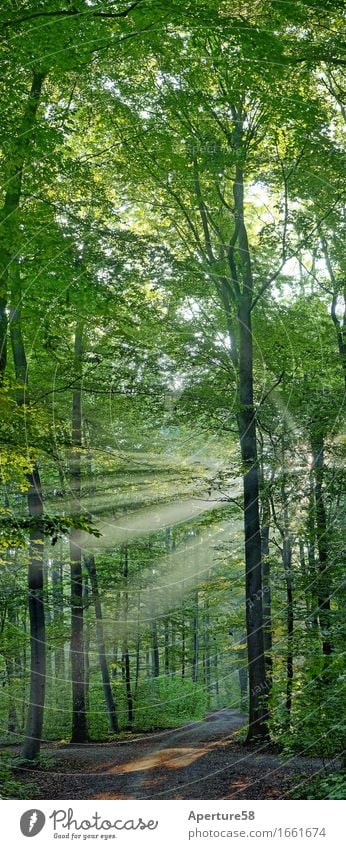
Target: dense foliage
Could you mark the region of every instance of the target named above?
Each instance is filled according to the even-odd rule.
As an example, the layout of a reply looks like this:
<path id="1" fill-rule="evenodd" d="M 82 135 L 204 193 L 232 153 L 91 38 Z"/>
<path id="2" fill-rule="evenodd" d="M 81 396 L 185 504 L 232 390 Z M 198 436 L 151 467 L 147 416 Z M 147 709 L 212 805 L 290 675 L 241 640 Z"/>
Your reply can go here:
<path id="1" fill-rule="evenodd" d="M 21 741 L 26 760 L 38 757 L 41 739 L 83 742 L 129 731 L 168 728 L 203 717 L 209 708 L 232 706 L 249 714 L 247 741 L 279 741 L 286 756 L 298 751 L 316 757 L 343 756 L 345 748 L 345 577 L 343 566 L 345 343 L 346 306 L 344 238 L 345 35 L 343 3 L 210 0 L 169 1 L 57 0 L 5 0 L 0 13 L 2 76 L 0 263 L 0 462 L 1 484 L 0 527 L 0 732 L 3 742 Z M 323 780 L 311 789 L 312 797 L 340 798 L 343 776 Z"/>

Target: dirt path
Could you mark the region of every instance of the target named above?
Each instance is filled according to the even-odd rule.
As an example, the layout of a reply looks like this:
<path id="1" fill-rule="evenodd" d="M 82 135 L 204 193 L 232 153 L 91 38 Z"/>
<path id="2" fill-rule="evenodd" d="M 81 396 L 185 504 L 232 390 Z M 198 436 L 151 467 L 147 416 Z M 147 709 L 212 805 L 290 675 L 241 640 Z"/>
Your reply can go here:
<path id="1" fill-rule="evenodd" d="M 235 711 L 227 709 L 209 714 L 204 721 L 190 724 L 176 730 L 147 735 L 114 744 L 92 744 L 81 747 L 58 748 L 53 751 L 56 762 L 55 771 L 37 772 L 24 777 L 34 782 L 39 789 L 34 798 L 67 799 L 236 799 L 272 799 L 285 797 L 293 777 L 298 775 L 307 781 L 324 767 L 318 759 L 296 757 L 284 762 L 277 756 L 259 749 L 250 749 L 235 740 L 234 733 L 245 724 L 245 717 Z"/>

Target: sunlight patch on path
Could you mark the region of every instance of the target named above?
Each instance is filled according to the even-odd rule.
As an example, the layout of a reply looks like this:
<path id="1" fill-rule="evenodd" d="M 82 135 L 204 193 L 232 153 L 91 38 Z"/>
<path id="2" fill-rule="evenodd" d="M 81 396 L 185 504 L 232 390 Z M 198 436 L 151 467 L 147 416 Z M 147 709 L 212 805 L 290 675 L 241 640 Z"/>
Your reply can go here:
<path id="1" fill-rule="evenodd" d="M 106 771 L 110 774 L 136 772 L 165 767 L 171 769 L 175 769 L 191 765 L 196 760 L 208 752 L 209 747 L 202 748 L 177 748 L 165 749 L 158 752 L 152 753 L 142 758 L 110 768 Z"/>

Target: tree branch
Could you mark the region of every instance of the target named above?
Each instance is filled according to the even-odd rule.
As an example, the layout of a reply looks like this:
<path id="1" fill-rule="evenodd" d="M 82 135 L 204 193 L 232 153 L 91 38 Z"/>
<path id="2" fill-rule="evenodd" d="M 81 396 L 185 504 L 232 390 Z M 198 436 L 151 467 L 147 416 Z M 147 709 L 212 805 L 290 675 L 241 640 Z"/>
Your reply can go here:
<path id="1" fill-rule="evenodd" d="M 41 10 L 28 14 L 16 19 L 4 21 L 2 25 L 3 27 L 16 26 L 22 23 L 35 19 L 43 17 L 46 18 L 60 18 L 89 16 L 95 18 L 100 18 L 117 19 L 126 17 L 139 5 L 142 0 L 136 0 L 132 4 L 121 12 L 99 12 L 95 11 L 91 8 L 81 11 L 74 8 L 68 9 L 47 11 Z"/>

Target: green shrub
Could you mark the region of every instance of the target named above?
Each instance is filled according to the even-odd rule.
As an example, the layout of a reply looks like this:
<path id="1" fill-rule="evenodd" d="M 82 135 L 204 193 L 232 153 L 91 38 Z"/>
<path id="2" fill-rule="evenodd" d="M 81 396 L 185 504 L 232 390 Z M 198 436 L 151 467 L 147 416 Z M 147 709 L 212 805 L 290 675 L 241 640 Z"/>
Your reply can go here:
<path id="1" fill-rule="evenodd" d="M 157 728 L 168 728 L 178 726 L 186 722 L 202 719 L 205 715 L 207 706 L 207 695 L 205 690 L 201 685 L 193 683 L 190 679 L 172 678 L 162 676 L 143 683 L 139 686 L 135 699 L 134 709 L 135 713 L 135 727 L 139 730 L 149 730 Z"/>
<path id="2" fill-rule="evenodd" d="M 35 797 L 36 788 L 34 784 L 23 783 L 14 776 L 10 758 L 12 757 L 6 753 L 1 752 L 0 773 L 0 798 L 4 800 L 11 799 L 25 799 Z"/>
<path id="3" fill-rule="evenodd" d="M 295 796 L 294 789 L 292 794 L 294 798 L 314 800 L 346 800 L 346 772 L 339 772 L 324 776 L 320 776 L 313 778 L 309 784 L 297 787 L 297 796 Z"/>

